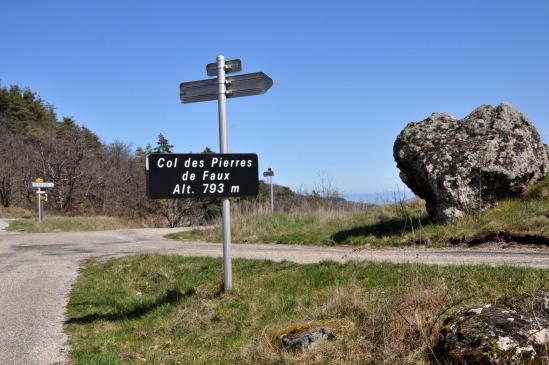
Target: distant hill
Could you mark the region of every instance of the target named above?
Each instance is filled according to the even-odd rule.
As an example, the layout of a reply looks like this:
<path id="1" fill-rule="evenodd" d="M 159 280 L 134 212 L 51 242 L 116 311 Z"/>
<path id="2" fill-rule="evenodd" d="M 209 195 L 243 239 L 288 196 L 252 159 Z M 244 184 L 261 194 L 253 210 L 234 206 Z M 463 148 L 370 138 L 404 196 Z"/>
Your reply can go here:
<path id="1" fill-rule="evenodd" d="M 309 192 L 295 192 L 289 187 L 277 184 L 273 184 L 273 191 L 277 210 L 290 211 L 297 209 L 298 211 L 300 206 L 305 210 L 320 208 L 360 209 L 371 207 L 373 205 L 366 201 L 346 199 L 344 195 L 340 195 L 336 194 L 327 196 L 315 191 Z M 270 202 L 270 185 L 268 181 L 260 180 L 258 200 L 265 202 Z"/>
<path id="2" fill-rule="evenodd" d="M 409 200 L 414 199 L 415 195 L 408 189 L 404 189 L 406 190 L 396 191 L 376 192 L 372 193 L 342 194 L 342 196 L 345 200 L 353 202 L 360 202 L 377 205 L 390 204 L 397 202 L 401 200 Z"/>

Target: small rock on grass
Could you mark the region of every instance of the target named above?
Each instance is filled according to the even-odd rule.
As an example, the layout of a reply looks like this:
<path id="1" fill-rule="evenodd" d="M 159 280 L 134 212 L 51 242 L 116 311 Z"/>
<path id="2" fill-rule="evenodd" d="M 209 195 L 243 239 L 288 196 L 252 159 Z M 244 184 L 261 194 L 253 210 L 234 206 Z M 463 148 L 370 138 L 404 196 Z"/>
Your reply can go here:
<path id="1" fill-rule="evenodd" d="M 350 321 L 343 319 L 336 319 L 338 320 L 318 321 L 304 322 L 292 324 L 274 333 L 270 336 L 272 342 L 279 347 L 290 351 L 294 351 L 312 349 L 324 342 L 336 339 L 337 336 L 341 336 L 342 328 L 353 325 Z"/>
<path id="2" fill-rule="evenodd" d="M 325 341 L 335 339 L 335 336 L 329 328 L 323 327 L 318 327 L 302 331 L 297 333 L 285 334 L 279 337 L 280 341 L 287 350 L 296 351 L 294 350 L 308 349 L 316 347 L 319 344 Z"/>

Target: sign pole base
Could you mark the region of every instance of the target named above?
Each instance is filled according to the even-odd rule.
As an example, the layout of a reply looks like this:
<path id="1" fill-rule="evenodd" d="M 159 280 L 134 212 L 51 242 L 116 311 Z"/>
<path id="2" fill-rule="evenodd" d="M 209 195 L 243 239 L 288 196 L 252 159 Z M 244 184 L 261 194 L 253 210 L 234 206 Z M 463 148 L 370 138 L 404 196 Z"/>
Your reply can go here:
<path id="1" fill-rule="evenodd" d="M 230 213 L 230 203 L 229 199 L 224 198 L 222 202 L 222 217 L 223 239 L 223 255 L 224 279 L 223 286 L 225 292 L 229 291 L 232 287 L 232 274 L 231 251 L 231 236 Z"/>

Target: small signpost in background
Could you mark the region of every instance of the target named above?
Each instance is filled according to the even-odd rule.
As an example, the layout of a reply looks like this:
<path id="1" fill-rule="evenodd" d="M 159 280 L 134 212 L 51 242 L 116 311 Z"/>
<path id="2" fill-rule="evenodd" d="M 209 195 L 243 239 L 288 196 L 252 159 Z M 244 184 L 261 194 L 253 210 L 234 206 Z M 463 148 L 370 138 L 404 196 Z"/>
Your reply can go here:
<path id="1" fill-rule="evenodd" d="M 42 224 L 43 220 L 43 202 L 47 201 L 48 196 L 46 191 L 41 188 L 54 188 L 54 182 L 44 182 L 43 178 L 38 178 L 33 182 L 31 183 L 32 187 L 37 189 L 36 190 L 37 207 L 38 213 L 38 223 Z"/>
<path id="2" fill-rule="evenodd" d="M 274 199 L 273 186 L 273 182 L 274 170 L 270 167 L 266 170 L 268 171 L 263 172 L 263 176 L 265 177 L 269 177 L 270 183 L 270 198 L 271 208 L 271 212 L 274 212 Z"/>
<path id="3" fill-rule="evenodd" d="M 239 59 L 225 61 L 224 56 L 218 56 L 216 62 L 206 65 L 207 76 L 217 76 L 216 78 L 180 83 L 180 97 L 182 104 L 214 100 L 218 100 L 220 154 L 151 154 L 146 158 L 147 181 L 147 192 L 152 199 L 192 197 L 222 197 L 223 256 L 224 276 L 224 290 L 229 291 L 232 286 L 230 207 L 229 197 L 249 195 L 258 195 L 258 171 L 257 154 L 228 154 L 226 103 L 227 98 L 239 97 L 263 94 L 273 85 L 273 80 L 263 72 L 252 73 L 226 77 L 227 73 L 241 72 L 243 63 Z"/>

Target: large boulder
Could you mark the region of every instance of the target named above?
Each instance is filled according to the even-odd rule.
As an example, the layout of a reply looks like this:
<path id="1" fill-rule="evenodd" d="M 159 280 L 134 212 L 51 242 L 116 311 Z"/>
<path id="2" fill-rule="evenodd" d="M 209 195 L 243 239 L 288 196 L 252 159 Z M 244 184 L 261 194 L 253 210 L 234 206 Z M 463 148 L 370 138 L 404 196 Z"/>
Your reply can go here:
<path id="1" fill-rule="evenodd" d="M 402 180 L 416 195 L 425 200 L 428 213 L 433 220 L 445 222 L 469 212 L 476 211 L 492 206 L 498 200 L 520 196 L 528 186 L 542 178 L 549 173 L 549 161 L 546 149 L 536 129 L 524 115 L 508 104 L 501 104 L 496 107 L 489 105 L 480 106 L 461 121 L 445 113 L 434 113 L 425 120 L 408 124 L 397 137 L 394 146 L 394 155 Z"/>
<path id="2" fill-rule="evenodd" d="M 549 345 L 549 293 L 541 293 L 534 296 L 527 295 L 516 298 L 505 298 L 494 305 L 489 304 L 464 308 L 455 315 L 447 318 L 444 322 L 439 334 L 439 342 L 435 350 L 440 359 L 452 364 L 547 364 L 549 359 L 548 353 Z"/>

